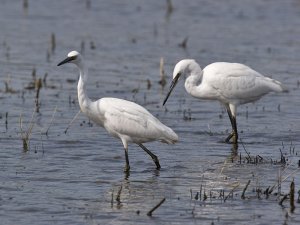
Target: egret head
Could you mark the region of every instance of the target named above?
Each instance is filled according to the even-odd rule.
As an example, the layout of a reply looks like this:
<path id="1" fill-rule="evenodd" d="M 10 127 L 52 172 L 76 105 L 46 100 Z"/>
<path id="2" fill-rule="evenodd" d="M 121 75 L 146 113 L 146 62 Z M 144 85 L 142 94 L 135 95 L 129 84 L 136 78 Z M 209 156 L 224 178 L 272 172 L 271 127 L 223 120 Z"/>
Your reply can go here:
<path id="1" fill-rule="evenodd" d="M 163 103 L 164 106 L 174 88 L 176 85 L 179 79 L 182 75 L 185 77 L 189 76 L 195 70 L 201 67 L 199 67 L 199 66 L 194 59 L 183 59 L 176 64 L 173 71 L 173 79 L 170 86 L 170 89 Z"/>
<path id="2" fill-rule="evenodd" d="M 72 51 L 68 53 L 67 58 L 62 61 L 60 63 L 59 62 L 57 66 L 58 66 L 68 63 L 72 63 L 78 65 L 81 63 L 82 59 L 82 58 L 79 52 L 75 51 Z"/>

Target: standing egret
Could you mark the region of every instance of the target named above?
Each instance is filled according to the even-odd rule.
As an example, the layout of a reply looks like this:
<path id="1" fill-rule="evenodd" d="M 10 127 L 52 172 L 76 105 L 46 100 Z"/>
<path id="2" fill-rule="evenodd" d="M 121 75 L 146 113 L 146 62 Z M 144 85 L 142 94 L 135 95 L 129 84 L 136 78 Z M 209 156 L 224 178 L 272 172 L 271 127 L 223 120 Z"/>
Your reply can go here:
<path id="1" fill-rule="evenodd" d="M 237 144 L 238 136 L 236 118 L 236 110 L 238 105 L 244 104 L 256 101 L 269 92 L 282 92 L 286 90 L 279 81 L 264 76 L 245 65 L 237 63 L 218 62 L 210 64 L 202 70 L 197 62 L 193 59 L 183 59 L 176 64 L 173 73 L 173 79 L 168 93 L 163 103 L 163 106 L 165 104 L 181 76 L 185 77 L 185 88 L 188 93 L 194 97 L 207 100 L 218 100 L 225 106 L 232 126 L 232 131 L 224 141 L 228 143 L 232 138 L 234 144 Z"/>
<path id="2" fill-rule="evenodd" d="M 127 173 L 130 169 L 128 154 L 128 143 L 133 142 L 140 146 L 152 159 L 156 165 L 156 169 L 160 169 L 158 157 L 146 148 L 143 143 L 157 140 L 169 144 L 175 143 L 178 139 L 177 134 L 170 128 L 161 123 L 158 119 L 151 114 L 143 107 L 135 103 L 126 100 L 115 98 L 102 98 L 96 101 L 93 101 L 88 97 L 86 89 L 86 84 L 88 76 L 88 70 L 81 54 L 76 51 L 71 51 L 66 59 L 59 63 L 58 66 L 68 63 L 72 63 L 76 65 L 80 71 L 80 75 L 77 89 L 78 91 L 78 99 L 81 110 L 86 116 L 99 125 L 105 128 L 111 136 L 121 139 L 125 150 L 125 154 L 126 164 L 124 170 Z"/>

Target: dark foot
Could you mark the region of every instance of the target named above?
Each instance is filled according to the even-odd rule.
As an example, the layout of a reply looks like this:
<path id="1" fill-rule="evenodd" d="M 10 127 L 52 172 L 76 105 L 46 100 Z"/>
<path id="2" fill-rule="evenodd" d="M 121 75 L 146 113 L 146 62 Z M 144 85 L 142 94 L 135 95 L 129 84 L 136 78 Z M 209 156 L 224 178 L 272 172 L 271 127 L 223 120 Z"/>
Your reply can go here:
<path id="1" fill-rule="evenodd" d="M 234 135 L 234 132 L 231 132 L 227 138 L 225 139 L 225 143 L 230 143 L 230 141 Z"/>
<path id="2" fill-rule="evenodd" d="M 159 170 L 161 167 L 157 156 L 154 154 L 143 145 L 142 144 L 138 144 L 152 159 L 156 165 L 157 170 Z"/>
<path id="3" fill-rule="evenodd" d="M 158 171 L 161 167 L 158 159 L 156 155 L 153 159 L 154 162 L 156 166 L 156 168 Z"/>
<path id="4" fill-rule="evenodd" d="M 238 137 L 233 130 L 225 140 L 225 143 L 230 143 L 237 144 L 238 142 Z M 232 139 L 232 142 L 229 141 Z"/>

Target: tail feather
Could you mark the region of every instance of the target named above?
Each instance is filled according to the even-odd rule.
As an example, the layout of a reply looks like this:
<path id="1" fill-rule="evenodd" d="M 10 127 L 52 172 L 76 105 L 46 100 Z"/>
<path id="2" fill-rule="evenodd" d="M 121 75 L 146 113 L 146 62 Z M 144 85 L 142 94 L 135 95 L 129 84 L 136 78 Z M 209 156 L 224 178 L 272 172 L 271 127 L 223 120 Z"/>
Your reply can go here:
<path id="1" fill-rule="evenodd" d="M 268 85 L 272 91 L 277 92 L 288 92 L 288 88 L 280 82 L 276 80 L 269 78 L 266 77 L 266 82 L 267 80 Z"/>
<path id="2" fill-rule="evenodd" d="M 161 141 L 161 142 L 169 144 L 173 144 L 177 142 L 178 140 L 178 135 L 169 127 L 164 124 L 156 118 L 154 116 L 154 120 L 149 120 L 156 129 L 156 134 L 160 136 L 156 138 Z"/>
<path id="3" fill-rule="evenodd" d="M 166 128 L 164 131 L 164 135 L 165 134 L 163 138 L 162 137 L 162 142 L 164 142 L 168 144 L 173 144 L 177 142 L 178 140 L 178 136 L 171 128 L 167 127 Z"/>

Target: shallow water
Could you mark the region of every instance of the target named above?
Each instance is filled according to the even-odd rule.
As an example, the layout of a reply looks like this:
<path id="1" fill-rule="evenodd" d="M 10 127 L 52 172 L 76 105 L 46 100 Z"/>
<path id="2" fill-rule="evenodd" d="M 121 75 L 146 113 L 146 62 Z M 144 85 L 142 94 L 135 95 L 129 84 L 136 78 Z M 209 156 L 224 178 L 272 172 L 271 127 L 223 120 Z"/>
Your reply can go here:
<path id="1" fill-rule="evenodd" d="M 289 200 L 284 201 L 282 207 L 277 203 L 284 197 L 273 194 L 281 191 L 284 195 L 289 192 L 290 182 L 294 179 L 297 192 L 300 188 L 298 160 L 300 152 L 299 86 L 300 56 L 300 5 L 298 0 L 260 1 L 256 0 L 236 1 L 173 1 L 173 11 L 168 14 L 166 1 L 33 1 L 24 9 L 22 2 L 3 0 L 0 4 L 0 72 L 1 76 L 0 95 L 0 143 L 0 209 L 1 223 L 6 224 L 221 224 L 298 224 L 300 220 L 298 202 L 294 213 L 290 211 Z M 230 130 L 229 118 L 219 103 L 200 101 L 187 95 L 183 87 L 183 82 L 176 87 L 166 106 L 162 108 L 162 101 L 169 87 L 162 88 L 158 83 L 160 57 L 164 57 L 168 83 L 175 63 L 182 58 L 194 58 L 203 66 L 215 61 L 228 61 L 245 63 L 262 73 L 281 81 L 290 89 L 289 93 L 267 95 L 256 103 L 242 106 L 238 108 L 238 127 L 243 145 L 239 145 L 237 156 L 233 157 L 232 146 L 221 142 Z M 131 171 L 129 178 L 123 174 L 124 154 L 121 142 L 107 135 L 104 130 L 89 122 L 81 113 L 65 135 L 64 131 L 79 109 L 76 97 L 76 82 L 79 72 L 72 66 L 56 67 L 57 62 L 64 59 L 69 50 L 81 50 L 90 65 L 88 93 L 93 100 L 103 96 L 124 98 L 141 104 L 178 133 L 181 142 L 173 146 L 160 143 L 147 143 L 147 147 L 159 157 L 162 167 L 161 171 L 156 171 L 153 162 L 136 145 L 130 145 L 129 152 Z M 44 78 L 47 72 L 46 82 L 40 92 L 40 112 L 34 114 L 36 91 L 26 89 L 32 80 L 32 69 L 36 69 L 36 78 Z M 23 131 L 29 126 L 33 114 L 34 125 L 30 139 L 30 148 L 28 152 L 23 151 L 20 128 L 20 114 L 23 121 Z M 279 176 L 283 177 L 280 190 L 277 185 L 271 195 L 257 194 L 256 189 L 264 190 L 277 184 Z M 145 214 L 163 198 L 167 200 L 149 217 Z M 247 153 L 254 158 L 260 156 L 264 160 L 257 163 L 247 163 Z M 248 180 L 252 180 L 246 192 L 246 199 L 241 199 L 242 192 Z M 51 51 L 51 34 L 55 34 L 56 48 Z M 188 36 L 186 49 L 178 46 Z M 281 156 L 280 149 L 288 162 L 280 163 Z M 9 91 L 5 91 L 5 82 L 8 82 Z M 203 201 L 204 191 L 208 199 Z M 197 195 L 202 187 L 201 196 Z"/>

